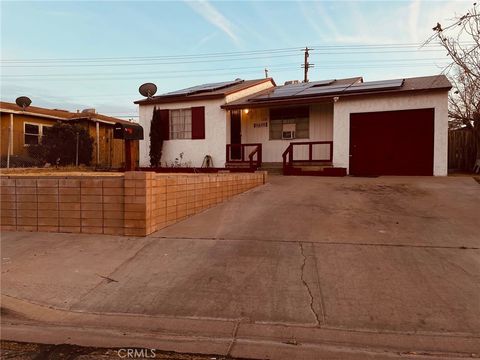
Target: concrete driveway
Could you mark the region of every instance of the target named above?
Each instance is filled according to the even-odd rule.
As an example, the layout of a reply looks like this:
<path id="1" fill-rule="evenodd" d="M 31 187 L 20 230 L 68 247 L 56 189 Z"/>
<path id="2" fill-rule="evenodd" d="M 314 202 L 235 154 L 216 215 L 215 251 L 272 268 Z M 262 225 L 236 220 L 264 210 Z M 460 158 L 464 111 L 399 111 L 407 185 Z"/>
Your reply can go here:
<path id="1" fill-rule="evenodd" d="M 325 178 L 272 176 L 266 185 L 238 196 L 232 200 L 145 238 L 128 238 L 71 234 L 2 233 L 2 306 L 5 310 L 2 337 L 14 340 L 73 343 L 98 346 L 148 346 L 177 351 L 220 354 L 240 357 L 293 359 L 413 357 L 417 359 L 423 356 L 477 357 L 480 353 L 480 185 L 470 178 L 381 177 L 377 178 Z"/>

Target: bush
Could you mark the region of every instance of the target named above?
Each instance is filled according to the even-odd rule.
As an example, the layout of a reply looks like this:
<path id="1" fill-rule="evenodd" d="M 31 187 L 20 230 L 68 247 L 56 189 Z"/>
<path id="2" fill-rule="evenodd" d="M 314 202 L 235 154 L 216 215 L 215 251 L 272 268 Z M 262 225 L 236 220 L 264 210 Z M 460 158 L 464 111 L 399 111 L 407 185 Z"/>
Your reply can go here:
<path id="1" fill-rule="evenodd" d="M 77 125 L 65 124 L 60 123 L 45 129 L 45 133 L 42 137 L 41 144 L 28 147 L 29 155 L 33 158 L 43 162 L 49 163 L 53 165 L 68 165 L 75 164 L 76 160 L 77 133 L 78 135 L 78 163 L 81 164 L 89 165 L 92 158 L 93 144 L 94 140 L 89 136 L 88 131 Z"/>
<path id="2" fill-rule="evenodd" d="M 10 168 L 21 168 L 38 167 L 43 165 L 43 162 L 38 160 L 37 158 L 33 158 L 28 156 L 20 155 L 11 155 L 10 158 L 10 162 L 9 164 Z M 7 166 L 7 158 L 6 156 L 2 156 L 0 160 L 0 167 L 2 168 L 6 168 Z"/>
<path id="3" fill-rule="evenodd" d="M 164 138 L 165 136 L 162 132 L 161 127 L 162 129 L 162 121 L 159 109 L 154 108 L 153 114 L 151 122 L 150 132 L 149 137 L 150 135 L 150 149 L 149 153 L 150 159 L 150 163 L 151 167 L 159 167 L 161 164 L 162 150 Z"/>

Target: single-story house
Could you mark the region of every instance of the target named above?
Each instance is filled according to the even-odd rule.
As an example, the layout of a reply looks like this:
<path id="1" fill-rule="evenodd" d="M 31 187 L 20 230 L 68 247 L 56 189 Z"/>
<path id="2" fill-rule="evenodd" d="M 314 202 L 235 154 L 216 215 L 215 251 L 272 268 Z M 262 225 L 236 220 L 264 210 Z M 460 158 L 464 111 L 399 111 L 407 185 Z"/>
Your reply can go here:
<path id="1" fill-rule="evenodd" d="M 7 156 L 10 136 L 12 141 L 11 147 L 13 156 L 28 156 L 28 146 L 32 144 L 38 144 L 41 140 L 44 129 L 58 122 L 69 123 L 74 123 L 86 129 L 94 140 L 94 146 L 91 165 L 110 168 L 120 168 L 124 166 L 125 158 L 123 140 L 113 139 L 113 130 L 115 123 L 131 124 L 132 122 L 96 113 L 95 109 L 86 109 L 82 111 L 70 112 L 66 110 L 52 109 L 30 106 L 24 110 L 14 103 L 0 102 L 0 134 L 1 142 L 0 153 L 2 160 Z M 138 140 L 136 142 L 132 156 L 138 160 Z"/>
<path id="2" fill-rule="evenodd" d="M 306 166 L 320 165 L 319 170 L 342 170 L 348 174 L 364 176 L 379 175 L 447 175 L 448 92 L 452 86 L 444 75 L 366 82 L 360 77 L 315 81 L 306 83 L 292 82 L 278 87 L 272 79 L 246 80 L 201 85 L 137 101 L 139 105 L 140 123 L 145 129 L 146 139 L 140 144 L 140 165 L 149 166 L 149 142 L 148 135 L 154 107 L 160 110 L 167 125 L 162 162 L 168 164 L 182 153 L 184 161 L 200 168 L 206 155 L 211 156 L 215 167 L 232 166 L 236 163 L 255 161 L 265 164 L 283 164 L 284 171 L 293 174 L 302 172 Z M 343 173 L 333 171 L 325 174 L 336 174 Z"/>

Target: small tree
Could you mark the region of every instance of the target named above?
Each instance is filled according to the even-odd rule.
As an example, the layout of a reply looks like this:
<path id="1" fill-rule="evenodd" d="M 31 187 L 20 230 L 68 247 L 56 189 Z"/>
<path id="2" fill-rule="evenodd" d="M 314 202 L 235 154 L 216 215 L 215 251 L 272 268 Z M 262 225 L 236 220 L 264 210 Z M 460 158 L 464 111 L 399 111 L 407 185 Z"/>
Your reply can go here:
<path id="1" fill-rule="evenodd" d="M 476 143 L 477 153 L 477 158 L 480 158 L 480 6 L 475 2 L 472 8 L 464 15 L 455 17 L 450 24 L 443 26 L 439 22 L 433 28 L 434 34 L 427 40 L 425 44 L 435 41 L 439 42 L 446 51 L 452 62 L 445 70 L 448 74 L 453 86 L 449 99 L 449 107 L 450 127 L 453 128 L 465 127 L 473 133 Z"/>
<path id="2" fill-rule="evenodd" d="M 161 161 L 163 144 L 164 136 L 162 133 L 162 124 L 161 120 L 160 109 L 154 108 L 150 129 L 150 147 L 149 151 L 150 161 L 150 165 L 153 167 L 158 167 L 161 165 Z"/>
<path id="3" fill-rule="evenodd" d="M 77 134 L 78 136 L 78 160 L 79 164 L 90 165 L 92 157 L 93 145 L 94 140 L 89 136 L 88 131 L 77 125 L 58 123 L 51 127 L 45 128 L 45 132 L 39 145 L 29 147 L 28 151 L 31 156 L 45 162 L 61 165 L 71 165 L 76 163 L 77 147 Z"/>

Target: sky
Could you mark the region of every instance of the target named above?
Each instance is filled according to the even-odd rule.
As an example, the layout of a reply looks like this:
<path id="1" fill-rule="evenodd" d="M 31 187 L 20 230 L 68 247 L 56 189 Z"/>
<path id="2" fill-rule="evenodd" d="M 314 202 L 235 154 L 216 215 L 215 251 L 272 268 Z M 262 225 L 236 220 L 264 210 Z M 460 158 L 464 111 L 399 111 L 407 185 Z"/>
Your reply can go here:
<path id="1" fill-rule="evenodd" d="M 439 46 L 419 47 L 433 33 L 432 28 L 437 22 L 445 24 L 456 15 L 465 13 L 473 4 L 469 1 L 246 1 L 52 1 L 1 1 L 0 3 L 1 39 L 0 95 L 2 101 L 14 102 L 18 96 L 30 96 L 33 105 L 74 111 L 94 107 L 99 113 L 134 120 L 138 117 L 138 107 L 132 102 L 141 98 L 137 88 L 144 82 L 154 82 L 158 88 L 158 94 L 204 83 L 265 77 L 265 67 L 278 85 L 290 80 L 303 79 L 303 47 L 311 47 L 309 61 L 315 66 L 309 70 L 309 81 L 357 76 L 363 76 L 365 81 L 439 74 L 448 62 L 445 52 Z"/>

